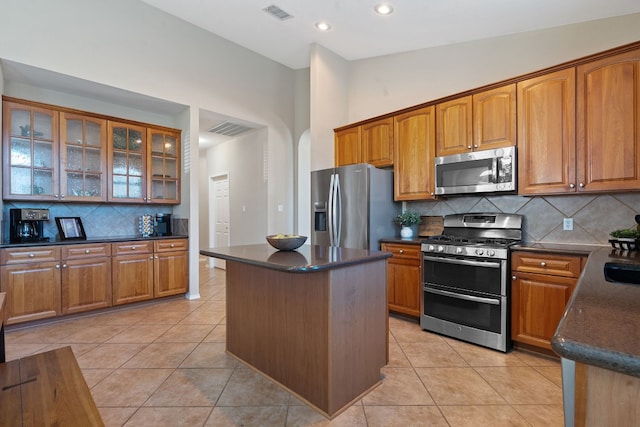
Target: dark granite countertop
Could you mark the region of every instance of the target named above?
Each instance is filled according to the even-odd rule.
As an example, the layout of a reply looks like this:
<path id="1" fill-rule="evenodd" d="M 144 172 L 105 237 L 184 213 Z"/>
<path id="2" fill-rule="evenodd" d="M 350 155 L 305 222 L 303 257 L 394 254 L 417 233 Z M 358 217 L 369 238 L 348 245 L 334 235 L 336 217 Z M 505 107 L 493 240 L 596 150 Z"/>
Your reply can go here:
<path id="1" fill-rule="evenodd" d="M 44 246 L 61 245 L 80 244 L 103 243 L 111 243 L 127 241 L 140 241 L 159 240 L 170 239 L 189 238 L 185 235 L 157 236 L 143 237 L 139 235 L 128 236 L 92 237 L 85 240 L 78 240 L 74 239 L 68 240 L 55 240 L 38 242 L 24 243 L 15 243 L 3 242 L 0 244 L 0 248 L 8 248 L 31 247 Z"/>
<path id="2" fill-rule="evenodd" d="M 606 262 L 626 263 L 640 265 L 640 251 L 624 251 L 603 247 L 592 252 L 588 259 L 582 275 L 552 340 L 552 347 L 556 353 L 565 358 L 608 369 L 630 375 L 640 377 L 640 286 L 605 281 L 604 266 Z"/>
<path id="3" fill-rule="evenodd" d="M 511 247 L 512 250 L 523 251 L 552 253 L 576 255 L 588 255 L 592 252 L 604 248 L 611 248 L 610 246 L 600 245 L 569 244 L 561 243 L 533 243 L 523 242 Z"/>
<path id="4" fill-rule="evenodd" d="M 266 244 L 261 244 L 201 249 L 200 254 L 207 256 L 244 263 L 266 268 L 294 273 L 308 273 L 331 269 L 339 268 L 351 265 L 381 260 L 391 257 L 391 253 L 387 252 L 314 245 L 303 245 L 295 251 L 279 251 Z"/>

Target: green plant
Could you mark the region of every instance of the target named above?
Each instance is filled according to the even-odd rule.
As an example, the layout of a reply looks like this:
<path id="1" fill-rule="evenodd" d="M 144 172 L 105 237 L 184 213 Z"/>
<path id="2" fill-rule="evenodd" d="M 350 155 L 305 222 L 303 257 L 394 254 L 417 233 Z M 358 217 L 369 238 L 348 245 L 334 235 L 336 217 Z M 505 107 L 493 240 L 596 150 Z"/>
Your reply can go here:
<path id="1" fill-rule="evenodd" d="M 399 214 L 394 218 L 394 222 L 399 225 L 404 226 L 411 226 L 415 224 L 419 224 L 421 222 L 420 213 L 406 211 L 400 214 Z"/>
<path id="2" fill-rule="evenodd" d="M 629 229 L 622 229 L 616 230 L 611 232 L 610 235 L 615 238 L 636 238 L 640 237 L 640 233 L 637 229 L 631 228 Z"/>

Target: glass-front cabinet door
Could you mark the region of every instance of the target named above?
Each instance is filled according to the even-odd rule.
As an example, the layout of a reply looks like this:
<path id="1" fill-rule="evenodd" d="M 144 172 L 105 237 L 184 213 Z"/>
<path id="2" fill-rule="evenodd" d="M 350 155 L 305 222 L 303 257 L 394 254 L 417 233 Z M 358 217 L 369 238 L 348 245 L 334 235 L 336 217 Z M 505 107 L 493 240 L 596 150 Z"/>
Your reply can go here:
<path id="1" fill-rule="evenodd" d="M 108 200 L 114 202 L 143 203 L 147 201 L 146 186 L 146 127 L 110 121 L 108 125 L 109 153 L 109 169 L 111 173 L 108 190 Z"/>
<path id="2" fill-rule="evenodd" d="M 150 171 L 148 201 L 152 203 L 160 203 L 175 204 L 180 203 L 180 193 L 179 182 L 180 166 L 179 162 L 180 144 L 180 133 L 150 128 L 148 131 L 148 138 L 150 142 L 149 167 Z"/>
<path id="3" fill-rule="evenodd" d="M 106 201 L 107 195 L 107 137 L 107 127 L 106 120 L 76 114 L 60 112 L 60 121 L 61 149 L 60 193 L 63 200 L 86 201 Z"/>
<path id="4" fill-rule="evenodd" d="M 4 163 L 4 176 L 3 195 L 4 199 L 23 200 L 32 199 L 50 200 L 58 198 L 58 112 L 54 110 L 7 101 L 3 101 L 3 139 L 5 146 L 3 151 Z"/>

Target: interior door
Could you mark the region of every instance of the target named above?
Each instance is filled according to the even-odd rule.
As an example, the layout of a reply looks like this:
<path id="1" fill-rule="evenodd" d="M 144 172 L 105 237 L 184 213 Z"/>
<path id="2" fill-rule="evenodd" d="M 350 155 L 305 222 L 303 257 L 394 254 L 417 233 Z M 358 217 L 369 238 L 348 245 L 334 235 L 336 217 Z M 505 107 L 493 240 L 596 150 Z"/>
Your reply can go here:
<path id="1" fill-rule="evenodd" d="M 211 219 L 210 223 L 214 224 L 213 229 L 214 234 L 213 241 L 213 247 L 229 246 L 229 182 L 228 175 L 225 175 L 213 178 L 213 182 L 212 191 L 213 209 L 210 210 Z M 226 269 L 226 263 L 223 259 L 212 258 L 213 267 L 222 269 Z"/>

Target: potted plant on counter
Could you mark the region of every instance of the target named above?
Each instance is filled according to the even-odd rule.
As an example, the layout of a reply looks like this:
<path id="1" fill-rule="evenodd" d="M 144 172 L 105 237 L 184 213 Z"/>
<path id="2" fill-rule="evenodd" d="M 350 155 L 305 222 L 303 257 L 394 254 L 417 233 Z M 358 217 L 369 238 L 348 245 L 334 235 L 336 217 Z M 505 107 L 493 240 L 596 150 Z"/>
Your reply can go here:
<path id="1" fill-rule="evenodd" d="M 394 222 L 402 227 L 400 234 L 403 239 L 411 239 L 413 236 L 413 231 L 412 226 L 420 223 L 421 221 L 420 214 L 416 212 L 406 211 L 398 215 L 394 218 Z"/>

